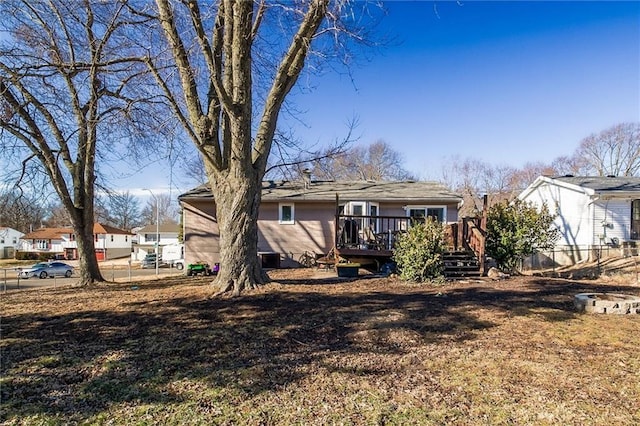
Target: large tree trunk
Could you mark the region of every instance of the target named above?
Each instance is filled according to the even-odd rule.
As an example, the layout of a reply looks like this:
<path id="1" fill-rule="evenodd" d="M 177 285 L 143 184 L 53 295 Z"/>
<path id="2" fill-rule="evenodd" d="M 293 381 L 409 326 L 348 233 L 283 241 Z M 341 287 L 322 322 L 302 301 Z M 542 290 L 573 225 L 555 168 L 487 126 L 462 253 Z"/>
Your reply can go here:
<path id="1" fill-rule="evenodd" d="M 76 242 L 78 251 L 79 269 L 80 276 L 79 285 L 88 285 L 105 281 L 101 273 L 95 252 L 94 235 L 93 201 L 88 202 L 83 208 L 73 208 L 71 217 L 73 229 L 76 237 Z"/>
<path id="2" fill-rule="evenodd" d="M 216 278 L 213 283 L 217 288 L 216 295 L 231 291 L 233 296 L 238 296 L 244 289 L 255 289 L 261 284 L 268 282 L 269 278 L 262 269 L 257 254 L 258 231 L 257 224 L 258 210 L 261 194 L 261 181 L 250 179 L 228 179 L 218 184 L 212 182 L 212 190 L 216 204 L 216 210 L 220 236 L 220 269 Z"/>
<path id="3" fill-rule="evenodd" d="M 156 0 L 161 25 L 172 52 L 176 71 L 180 80 L 180 89 L 177 95 L 164 77 L 162 67 L 157 67 L 151 56 L 146 62 L 160 85 L 181 123 L 201 153 L 216 205 L 220 239 L 220 270 L 214 283 L 218 284 L 218 293 L 232 291 L 235 296 L 245 289 L 252 289 L 269 280 L 260 265 L 257 255 L 257 224 L 261 193 L 261 181 L 264 175 L 276 128 L 279 113 L 285 98 L 295 84 L 302 70 L 312 42 L 327 14 L 330 0 L 314 0 L 291 6 L 296 10 L 295 34 L 291 34 L 290 45 L 275 55 L 281 57 L 265 99 L 254 105 L 253 93 L 254 87 L 253 74 L 258 68 L 253 67 L 254 41 L 260 37 L 259 28 L 267 13 L 279 10 L 266 2 L 254 2 L 243 0 L 225 0 L 217 2 L 215 22 L 210 34 L 203 30 L 210 25 L 201 19 L 205 16 L 199 8 L 208 2 L 174 2 L 167 0 Z M 189 37 L 191 32 L 181 30 L 183 19 L 176 19 L 179 13 L 187 13 L 190 19 L 204 66 L 194 67 L 193 41 Z M 259 114 L 259 125 L 253 126 L 254 114 Z M 209 85 L 201 85 L 206 74 L 209 80 Z"/>

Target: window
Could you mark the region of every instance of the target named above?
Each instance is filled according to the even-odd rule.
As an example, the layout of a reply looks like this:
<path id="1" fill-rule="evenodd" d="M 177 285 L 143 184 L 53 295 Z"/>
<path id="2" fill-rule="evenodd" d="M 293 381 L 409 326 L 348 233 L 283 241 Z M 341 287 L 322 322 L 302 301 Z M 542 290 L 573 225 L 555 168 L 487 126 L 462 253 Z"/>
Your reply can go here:
<path id="1" fill-rule="evenodd" d="M 111 242 L 115 241 L 114 240 L 114 236 L 115 235 L 111 234 L 110 239 Z"/>
<path id="2" fill-rule="evenodd" d="M 4 244 L 5 243 L 5 239 L 4 238 L 0 238 L 0 244 Z"/>
<path id="3" fill-rule="evenodd" d="M 441 223 L 444 222 L 444 209 L 442 208 L 427 208 L 426 212 L 426 216 L 434 218 L 436 220 Z"/>
<path id="4" fill-rule="evenodd" d="M 125 242 L 128 242 L 128 237 L 129 236 L 125 235 Z"/>
<path id="5" fill-rule="evenodd" d="M 42 250 L 50 248 L 49 247 L 48 240 L 36 240 L 36 246 L 37 248 Z"/>
<path id="6" fill-rule="evenodd" d="M 379 205 L 376 203 L 371 202 L 370 204 L 369 202 L 369 215 L 375 217 L 379 215 Z M 379 224 L 379 220 L 374 218 L 370 218 L 370 226 L 371 230 L 375 233 L 377 233 L 379 228 L 380 228 Z"/>
<path id="7" fill-rule="evenodd" d="M 413 222 L 424 223 L 425 217 L 430 217 L 436 220 L 441 223 L 445 223 L 446 213 L 446 206 L 407 206 L 407 216 L 411 218 Z"/>
<path id="8" fill-rule="evenodd" d="M 279 224 L 295 224 L 295 217 L 294 204 L 289 204 L 279 203 Z"/>
<path id="9" fill-rule="evenodd" d="M 632 201 L 631 208 L 631 223 L 630 236 L 632 240 L 636 240 L 640 239 L 640 200 L 637 199 Z"/>
<path id="10" fill-rule="evenodd" d="M 412 220 L 412 222 L 420 223 L 424 223 L 424 219 L 426 215 L 426 210 L 423 208 L 411 208 L 409 209 L 408 210 L 408 215 Z"/>

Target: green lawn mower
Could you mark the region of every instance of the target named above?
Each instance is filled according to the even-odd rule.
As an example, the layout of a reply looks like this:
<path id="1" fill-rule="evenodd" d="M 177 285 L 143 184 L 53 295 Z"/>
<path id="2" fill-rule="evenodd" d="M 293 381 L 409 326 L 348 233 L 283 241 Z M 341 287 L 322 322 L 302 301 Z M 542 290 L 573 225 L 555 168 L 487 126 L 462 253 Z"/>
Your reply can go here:
<path id="1" fill-rule="evenodd" d="M 212 269 L 208 263 L 201 262 L 192 263 L 187 265 L 186 272 L 186 276 L 193 276 L 201 274 L 206 276 L 213 275 L 217 274 L 219 270 L 219 263 L 215 263 Z"/>

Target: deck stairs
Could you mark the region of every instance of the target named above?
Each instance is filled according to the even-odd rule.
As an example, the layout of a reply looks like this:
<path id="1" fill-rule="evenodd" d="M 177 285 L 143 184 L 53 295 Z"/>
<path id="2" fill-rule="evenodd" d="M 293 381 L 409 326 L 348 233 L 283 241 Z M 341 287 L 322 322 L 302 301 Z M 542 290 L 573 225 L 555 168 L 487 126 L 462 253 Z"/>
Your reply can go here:
<path id="1" fill-rule="evenodd" d="M 460 279 L 481 276 L 480 265 L 478 259 L 473 251 L 448 251 L 443 254 L 444 272 L 445 279 Z"/>

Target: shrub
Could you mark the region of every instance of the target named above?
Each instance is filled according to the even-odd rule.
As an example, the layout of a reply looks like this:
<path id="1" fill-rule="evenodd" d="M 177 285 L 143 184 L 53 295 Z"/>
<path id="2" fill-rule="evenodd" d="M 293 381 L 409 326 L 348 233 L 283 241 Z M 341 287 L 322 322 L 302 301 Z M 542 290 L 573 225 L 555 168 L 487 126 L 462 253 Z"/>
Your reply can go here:
<path id="1" fill-rule="evenodd" d="M 38 257 L 38 253 L 32 252 L 28 252 L 16 251 L 15 255 L 15 259 L 18 260 L 38 260 L 39 256 Z"/>
<path id="2" fill-rule="evenodd" d="M 496 204 L 489 209 L 487 216 L 487 227 L 486 254 L 495 259 L 499 268 L 513 272 L 519 261 L 525 256 L 532 255 L 538 251 L 552 248 L 559 237 L 559 230 L 552 226 L 556 215 L 551 215 L 545 203 L 540 209 L 533 204 L 517 199 L 509 203 Z"/>
<path id="3" fill-rule="evenodd" d="M 443 276 L 443 272 L 442 253 L 446 250 L 445 233 L 443 224 L 439 223 L 431 218 L 427 218 L 426 223 L 417 223 L 412 225 L 408 232 L 400 235 L 394 249 L 393 259 L 396 264 L 401 278 L 405 280 L 409 280 L 419 282 L 440 278 Z"/>

